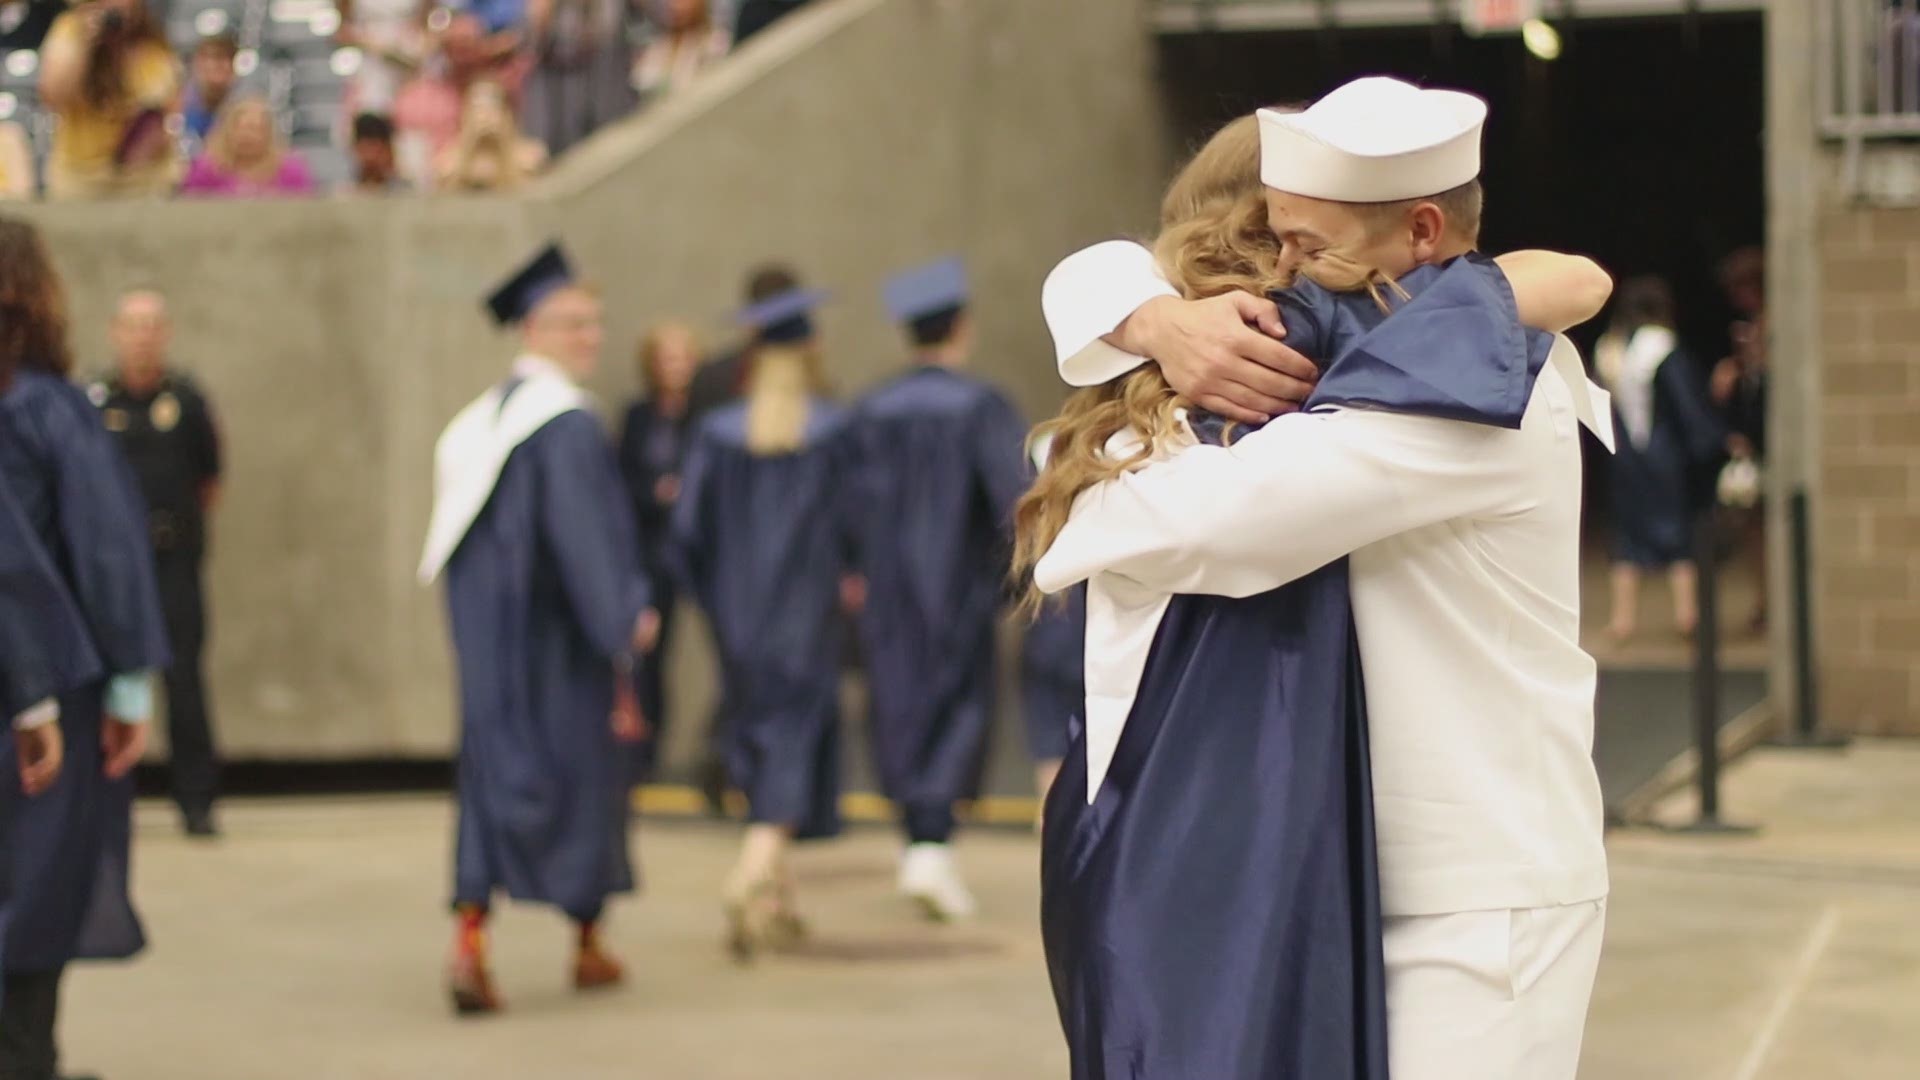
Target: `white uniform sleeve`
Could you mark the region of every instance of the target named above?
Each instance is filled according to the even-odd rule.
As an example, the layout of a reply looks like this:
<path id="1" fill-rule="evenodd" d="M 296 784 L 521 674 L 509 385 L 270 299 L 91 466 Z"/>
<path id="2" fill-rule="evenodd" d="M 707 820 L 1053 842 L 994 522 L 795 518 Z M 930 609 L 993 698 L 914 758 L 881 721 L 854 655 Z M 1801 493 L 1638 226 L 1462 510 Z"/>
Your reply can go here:
<path id="1" fill-rule="evenodd" d="M 1161 274 L 1149 250 L 1134 242 L 1116 240 L 1096 244 L 1065 258 L 1049 275 L 1043 287 L 1043 311 L 1055 341 L 1061 377 L 1072 387 L 1096 386 L 1122 376 L 1146 360 L 1101 340 L 1149 299 L 1179 295 Z"/>
<path id="2" fill-rule="evenodd" d="M 1519 432 L 1461 422 L 1353 409 L 1280 418 L 1228 448 L 1199 445 L 1083 493 L 1065 529 L 1035 570 L 1036 583 L 1052 593 L 1105 570 L 1163 592 L 1250 596 L 1279 587 L 1374 542 L 1442 521 L 1519 512 L 1530 499 L 1526 456 Z"/>

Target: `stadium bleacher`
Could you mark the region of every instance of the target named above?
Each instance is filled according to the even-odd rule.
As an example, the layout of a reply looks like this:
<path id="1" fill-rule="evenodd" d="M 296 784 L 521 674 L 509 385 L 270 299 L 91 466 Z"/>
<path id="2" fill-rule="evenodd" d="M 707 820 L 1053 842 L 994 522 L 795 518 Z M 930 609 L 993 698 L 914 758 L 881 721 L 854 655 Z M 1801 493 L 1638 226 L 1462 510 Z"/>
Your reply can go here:
<path id="1" fill-rule="evenodd" d="M 347 124 L 341 114 L 347 80 L 358 67 L 358 50 L 336 47 L 333 38 L 339 27 L 339 15 L 331 0 L 172 0 L 163 19 L 167 38 L 185 66 L 197 42 L 207 36 L 232 32 L 241 44 L 236 64 L 239 92 L 266 96 L 291 144 L 305 156 L 323 190 L 349 177 L 350 160 L 340 142 Z M 38 166 L 43 168 L 56 121 L 40 104 L 37 87 L 39 56 L 31 49 L 13 49 L 0 56 L 0 119 L 20 122 L 28 132 Z"/>

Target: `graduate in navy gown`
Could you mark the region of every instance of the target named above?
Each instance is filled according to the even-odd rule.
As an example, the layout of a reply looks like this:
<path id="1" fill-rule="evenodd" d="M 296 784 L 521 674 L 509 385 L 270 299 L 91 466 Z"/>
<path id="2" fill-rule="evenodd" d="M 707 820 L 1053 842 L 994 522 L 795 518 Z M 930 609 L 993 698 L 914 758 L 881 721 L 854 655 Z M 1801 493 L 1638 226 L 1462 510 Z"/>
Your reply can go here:
<path id="1" fill-rule="evenodd" d="M 914 348 L 909 370 L 867 394 L 855 411 L 860 476 L 853 502 L 860 515 L 859 553 L 867 591 L 861 626 L 871 692 L 871 730 L 883 789 L 899 808 L 908 843 L 900 868 L 898 889 L 939 921 L 971 915 L 975 905 L 951 854 L 955 801 L 974 796 L 992 723 L 995 683 L 995 631 L 1005 589 L 1012 509 L 1030 477 L 1023 447 L 1027 425 L 999 390 L 965 372 L 972 340 L 964 265 L 952 257 L 902 273 L 886 284 L 885 303 Z"/>
<path id="2" fill-rule="evenodd" d="M 66 965 L 77 959 L 126 959 L 144 948 L 144 933 L 127 891 L 133 769 L 145 747 L 152 708 L 149 677 L 169 659 L 143 510 L 130 473 L 85 395 L 65 379 L 71 364 L 61 319 L 61 288 L 38 236 L 26 223 L 0 219 L 0 297 L 8 298 L 0 335 L 0 471 L 19 516 L 61 577 L 106 678 L 96 678 L 57 696 L 65 764 L 48 790 L 17 805 L 10 830 L 7 873 L 12 886 L 0 924 L 4 925 L 5 1001 L 0 1006 L 0 1074 L 24 1076 L 57 1076 L 55 1029 L 59 984 Z"/>
<path id="3" fill-rule="evenodd" d="M 461 412 L 442 435 L 436 453 L 435 506 L 421 572 L 429 583 L 444 571 L 453 642 L 458 657 L 462 714 L 454 891 L 458 928 L 449 982 L 456 1010 L 485 1013 L 500 1007 L 486 964 L 484 926 L 494 894 L 557 907 L 578 926 L 573 979 L 580 990 L 618 983 L 623 972 L 597 935 L 604 902 L 634 886 L 627 848 L 629 773 L 620 750 L 644 734 L 631 683 L 633 656 L 649 650 L 659 631 L 630 510 L 611 447 L 580 383 L 594 372 L 604 333 L 598 296 L 574 281 L 561 252 L 550 247 L 493 295 L 488 304 L 499 323 L 519 325 L 523 349 L 509 376 Z"/>
<path id="4" fill-rule="evenodd" d="M 716 636 L 728 723 L 727 773 L 747 800 L 749 817 L 741 854 L 723 889 L 730 948 L 743 961 L 765 945 L 779 946 L 802 933 L 786 854 L 791 843 L 838 833 L 838 689 L 843 646 L 842 617 L 851 557 L 845 504 L 849 450 L 848 412 L 824 399 L 821 358 L 808 313 L 822 299 L 818 293 L 797 290 L 751 307 L 741 318 L 758 328 L 757 343 L 747 356 L 746 397 L 704 415 L 694 435 L 673 524 L 673 547 L 680 574 L 704 610 Z"/>
<path id="5" fill-rule="evenodd" d="M 1613 395 L 1617 447 L 1610 466 L 1610 507 L 1614 544 L 1609 633 L 1616 643 L 1625 643 L 1637 629 L 1638 596 L 1643 573 L 1665 571 L 1670 582 L 1675 630 L 1689 637 L 1698 623 L 1697 578 L 1691 547 L 1696 517 L 1711 501 L 1707 481 L 1721 457 L 1727 431 L 1712 407 L 1699 368 L 1675 335 L 1672 294 L 1665 281 L 1652 276 L 1623 281 L 1611 325 L 1595 350 L 1596 372 Z"/>
<path id="6" fill-rule="evenodd" d="M 0 474 L 0 721 L 12 717 L 16 732 L 37 731 L 41 733 L 20 759 L 30 775 L 23 776 L 23 787 L 30 795 L 44 788 L 58 772 L 60 750 L 58 716 L 58 695 L 96 680 L 103 674 L 87 628 L 58 572 Z M 50 752 L 52 771 L 43 776 L 34 769 Z M 0 844 L 4 843 L 4 828 L 0 828 Z"/>
<path id="7" fill-rule="evenodd" d="M 1243 599 L 1199 595 L 1137 596 L 1122 582 L 1094 579 L 1088 615 L 1110 633 L 1120 610 L 1165 604 L 1149 646 L 1132 658 L 1114 637 L 1106 674 L 1144 663 L 1116 736 L 1096 718 L 1069 757 L 1047 803 L 1043 834 L 1043 932 L 1055 994 L 1078 1080 L 1152 1076 L 1384 1080 L 1386 1070 L 1384 978 L 1367 728 L 1345 559 L 1271 592 Z M 1392 318 L 1366 293 L 1335 293 L 1305 282 L 1276 295 L 1293 347 L 1331 360 L 1308 406 L 1367 407 L 1517 428 L 1552 338 L 1522 331 L 1506 280 L 1492 264 L 1472 257 L 1411 273 Z M 1197 411 L 1188 418 L 1200 442 L 1230 443 L 1234 429 Z M 1160 378 L 1143 370 L 1120 380 Z"/>
<path id="8" fill-rule="evenodd" d="M 692 430 L 690 388 L 700 361 L 699 344 L 690 326 L 670 322 L 654 327 L 641 342 L 639 361 L 645 397 L 629 406 L 621 430 L 618 463 L 632 503 L 639 532 L 640 557 L 654 590 L 653 605 L 660 618 L 659 640 L 654 650 L 640 660 L 634 673 L 638 700 L 648 725 L 647 737 L 635 754 L 636 781 L 651 779 L 657 768 L 667 724 L 668 698 L 664 671 L 673 630 L 676 601 L 668 559 L 668 526 L 682 487 L 681 475 Z"/>
<path id="9" fill-rule="evenodd" d="M 1034 761 L 1037 794 L 1043 804 L 1061 769 L 1076 729 L 1084 724 L 1085 704 L 1084 664 L 1086 601 L 1084 589 L 1074 589 L 1055 601 L 1048 602 L 1027 629 L 1023 639 L 1020 671 L 1023 714 L 1030 758 Z"/>

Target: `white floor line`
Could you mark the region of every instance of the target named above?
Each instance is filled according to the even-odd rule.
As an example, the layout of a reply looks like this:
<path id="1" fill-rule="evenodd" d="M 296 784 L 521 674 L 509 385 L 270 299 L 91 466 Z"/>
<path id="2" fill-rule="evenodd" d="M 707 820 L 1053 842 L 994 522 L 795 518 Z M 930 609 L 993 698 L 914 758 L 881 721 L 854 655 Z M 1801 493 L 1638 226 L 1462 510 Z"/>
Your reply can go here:
<path id="1" fill-rule="evenodd" d="M 1838 908 L 1827 906 L 1821 912 L 1779 993 L 1762 1023 L 1746 1056 L 1733 1076 L 1733 1080 L 1757 1080 L 1792 1010 L 1797 1003 L 1821 957 L 1829 946 L 1841 922 Z"/>

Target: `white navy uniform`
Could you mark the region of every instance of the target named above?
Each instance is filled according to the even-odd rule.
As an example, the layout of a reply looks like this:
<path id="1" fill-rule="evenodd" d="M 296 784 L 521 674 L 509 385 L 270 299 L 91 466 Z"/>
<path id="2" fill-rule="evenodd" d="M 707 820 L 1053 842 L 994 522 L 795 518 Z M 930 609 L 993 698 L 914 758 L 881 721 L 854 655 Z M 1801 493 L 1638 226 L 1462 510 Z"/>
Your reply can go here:
<path id="1" fill-rule="evenodd" d="M 1596 667 L 1579 645 L 1580 424 L 1611 445 L 1605 394 L 1586 380 L 1574 347 L 1562 338 L 1537 382 L 1519 430 L 1359 409 L 1319 411 L 1268 425 L 1227 447 L 1191 446 L 1087 492 L 1035 573 L 1041 588 L 1052 592 L 1099 575 L 1117 575 L 1151 592 L 1256 596 L 1351 553 L 1351 588 L 1369 711 L 1385 929 L 1391 1071 L 1396 1080 L 1573 1080 L 1600 949 L 1608 884 L 1601 795 L 1591 756 Z M 1064 260 L 1047 282 L 1044 301 L 1066 382 L 1084 386 L 1113 379 L 1141 361 L 1100 340 L 1149 297 L 1173 294 L 1139 246 L 1110 242 Z M 1090 684 L 1096 657 L 1120 654 L 1144 629 L 1121 621 L 1087 637 Z M 1457 157 L 1438 164 L 1431 193 L 1459 184 Z M 1270 152 L 1263 173 L 1270 187 L 1278 184 Z"/>

